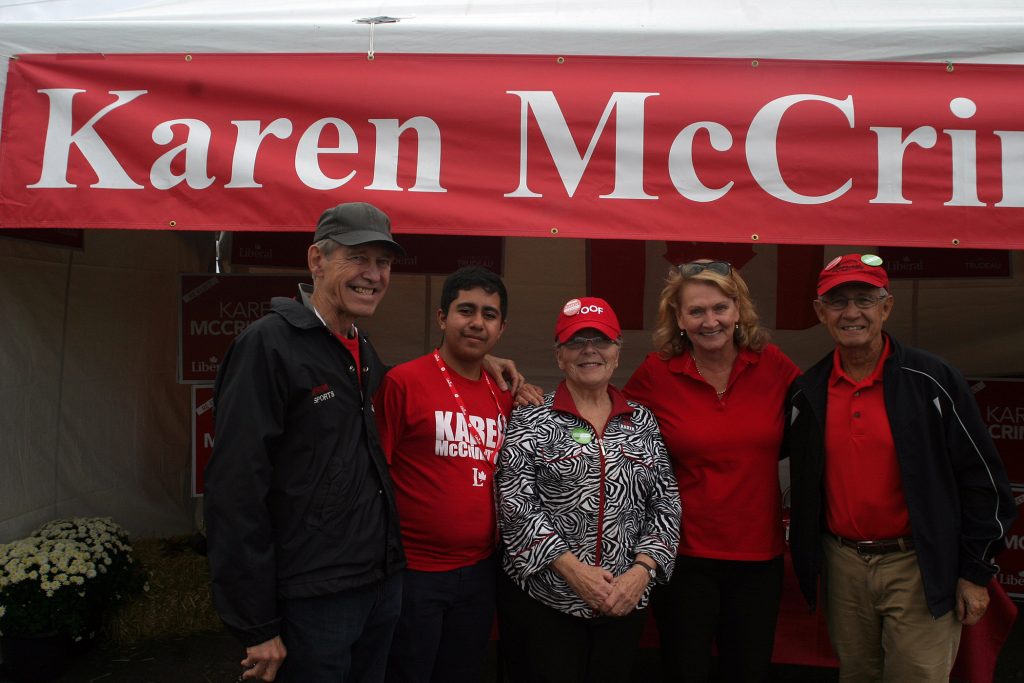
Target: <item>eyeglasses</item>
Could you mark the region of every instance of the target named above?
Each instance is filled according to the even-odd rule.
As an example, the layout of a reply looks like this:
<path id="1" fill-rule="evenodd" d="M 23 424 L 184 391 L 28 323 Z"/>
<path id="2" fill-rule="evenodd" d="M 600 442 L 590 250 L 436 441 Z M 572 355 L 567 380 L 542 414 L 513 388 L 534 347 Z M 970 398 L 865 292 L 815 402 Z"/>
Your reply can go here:
<path id="1" fill-rule="evenodd" d="M 732 269 L 730 263 L 725 261 L 719 261 L 699 262 L 695 261 L 678 265 L 678 269 L 683 276 L 690 277 L 694 276 L 706 270 L 713 272 L 722 276 L 729 276 Z"/>
<path id="2" fill-rule="evenodd" d="M 619 341 L 610 339 L 604 336 L 587 337 L 581 336 L 576 336 L 560 345 L 572 351 L 577 351 L 582 350 L 589 342 L 597 351 L 604 351 L 619 345 Z"/>
<path id="3" fill-rule="evenodd" d="M 884 294 L 878 296 L 861 295 L 851 298 L 842 297 L 830 298 L 820 298 L 819 300 L 824 307 L 832 311 L 844 311 L 852 301 L 858 309 L 869 309 L 874 307 L 890 295 Z"/>

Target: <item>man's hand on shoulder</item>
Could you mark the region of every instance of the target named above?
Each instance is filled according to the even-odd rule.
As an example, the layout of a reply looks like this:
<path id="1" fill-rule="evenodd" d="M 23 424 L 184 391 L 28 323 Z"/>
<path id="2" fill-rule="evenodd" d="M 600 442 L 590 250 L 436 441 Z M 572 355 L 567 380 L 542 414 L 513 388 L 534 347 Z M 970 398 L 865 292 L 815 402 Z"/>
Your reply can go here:
<path id="1" fill-rule="evenodd" d="M 514 406 L 521 406 L 532 405 L 537 406 L 542 404 L 544 399 L 544 393 L 542 389 L 536 385 L 528 383 L 524 383 L 519 389 L 514 398 Z"/>
<path id="2" fill-rule="evenodd" d="M 511 391 L 514 396 L 521 388 L 525 382 L 525 377 L 518 372 L 515 362 L 509 359 L 500 358 L 489 354 L 483 357 L 483 369 L 495 379 L 499 389 L 503 391 Z"/>
<path id="3" fill-rule="evenodd" d="M 241 664 L 244 670 L 239 680 L 273 681 L 287 654 L 286 649 L 280 636 L 274 638 L 257 645 L 246 648 L 246 658 L 242 660 Z"/>
<path id="4" fill-rule="evenodd" d="M 956 616 L 963 624 L 968 626 L 976 624 L 986 612 L 990 600 L 987 586 L 979 585 L 960 577 L 957 584 L 956 593 Z"/>

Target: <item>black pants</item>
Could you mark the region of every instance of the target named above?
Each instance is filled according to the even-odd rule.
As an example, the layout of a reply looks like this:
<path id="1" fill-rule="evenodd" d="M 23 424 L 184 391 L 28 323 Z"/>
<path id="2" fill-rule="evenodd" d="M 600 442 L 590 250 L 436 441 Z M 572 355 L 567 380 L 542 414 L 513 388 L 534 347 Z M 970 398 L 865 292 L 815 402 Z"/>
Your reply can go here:
<path id="1" fill-rule="evenodd" d="M 315 681 L 383 683 L 389 647 L 401 605 L 402 574 L 395 574 L 375 584 L 328 595 L 281 600 L 280 604 L 282 617 L 281 637 L 288 651 L 276 680 L 282 683 L 310 683 Z"/>
<path id="2" fill-rule="evenodd" d="M 712 678 L 712 645 L 717 644 L 722 679 L 730 682 L 755 683 L 766 679 L 770 663 L 782 587 L 784 561 L 781 556 L 768 561 L 734 561 L 679 556 L 669 585 L 655 588 L 652 604 L 661 639 L 661 647 L 666 681 L 705 682 Z"/>
<path id="3" fill-rule="evenodd" d="M 493 556 L 473 565 L 449 571 L 433 572 L 405 570 L 401 614 L 395 631 L 387 666 L 386 683 L 478 683 L 482 679 L 485 657 L 494 617 L 495 597 L 495 583 L 499 569 Z"/>
<path id="4" fill-rule="evenodd" d="M 646 610 L 636 610 L 624 617 L 600 617 L 591 619 L 572 616 L 546 606 L 528 595 L 501 572 L 498 587 L 498 612 L 500 635 L 500 652 L 509 683 L 622 683 L 630 680 L 637 647 L 648 616 Z"/>

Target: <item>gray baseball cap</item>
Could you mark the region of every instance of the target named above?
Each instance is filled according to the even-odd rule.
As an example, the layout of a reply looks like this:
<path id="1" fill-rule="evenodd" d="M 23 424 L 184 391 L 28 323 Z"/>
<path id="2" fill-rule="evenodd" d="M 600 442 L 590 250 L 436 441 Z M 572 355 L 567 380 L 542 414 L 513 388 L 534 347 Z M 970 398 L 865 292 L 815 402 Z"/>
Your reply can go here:
<path id="1" fill-rule="evenodd" d="M 385 242 L 400 254 L 405 254 L 404 249 L 392 239 L 390 218 L 372 204 L 361 202 L 353 202 L 340 204 L 323 212 L 318 222 L 313 243 L 329 238 L 342 245 L 351 246 L 373 242 Z"/>

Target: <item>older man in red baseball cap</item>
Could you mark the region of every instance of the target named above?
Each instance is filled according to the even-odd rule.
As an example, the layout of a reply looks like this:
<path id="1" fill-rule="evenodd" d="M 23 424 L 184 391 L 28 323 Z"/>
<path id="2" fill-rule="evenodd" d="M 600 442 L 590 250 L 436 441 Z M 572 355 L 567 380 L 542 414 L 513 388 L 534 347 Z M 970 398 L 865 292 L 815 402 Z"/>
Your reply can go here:
<path id="1" fill-rule="evenodd" d="M 878 256 L 850 254 L 833 259 L 820 273 L 814 308 L 835 342 L 835 349 L 794 382 L 787 405 L 786 449 L 791 459 L 792 517 L 790 536 L 794 566 L 806 599 L 815 606 L 820 574 L 831 640 L 839 658 L 842 680 L 947 681 L 956 656 L 962 625 L 976 624 L 988 607 L 987 585 L 998 570 L 993 561 L 1016 514 L 1006 474 L 970 391 L 957 369 L 927 352 L 901 345 L 882 328 L 895 307 L 887 275 Z"/>

